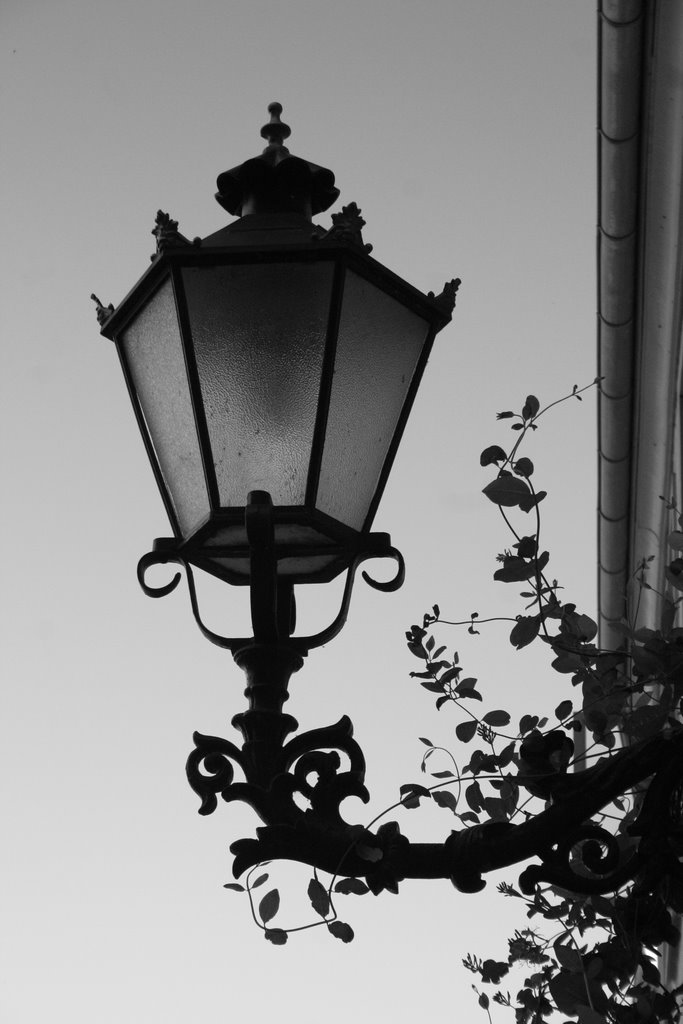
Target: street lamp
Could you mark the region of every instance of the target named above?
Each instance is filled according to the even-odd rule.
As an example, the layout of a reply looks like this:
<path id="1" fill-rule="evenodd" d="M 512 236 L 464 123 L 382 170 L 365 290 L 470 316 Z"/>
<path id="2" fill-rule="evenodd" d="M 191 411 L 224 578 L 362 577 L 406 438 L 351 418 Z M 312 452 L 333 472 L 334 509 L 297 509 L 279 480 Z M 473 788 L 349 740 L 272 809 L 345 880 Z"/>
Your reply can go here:
<path id="1" fill-rule="evenodd" d="M 445 843 L 413 844 L 390 822 L 375 833 L 341 819 L 340 802 L 350 794 L 367 801 L 364 759 L 348 719 L 292 737 L 298 723 L 283 711 L 289 679 L 309 651 L 333 638 L 345 623 L 356 569 L 367 558 L 390 557 L 398 564 L 394 579 L 381 584 L 364 572 L 367 583 L 388 592 L 403 582 L 403 560 L 386 535 L 370 529 L 436 334 L 450 321 L 459 280 L 449 281 L 439 295 L 421 293 L 373 259 L 361 235 L 365 223 L 353 202 L 334 215 L 329 231 L 314 224 L 311 217 L 328 209 L 339 196 L 332 172 L 290 154 L 284 143 L 291 129 L 279 119 L 283 107 L 273 102 L 261 134 L 268 142 L 262 154 L 218 176 L 217 201 L 236 221 L 203 239 L 187 240 L 167 213 L 158 212 L 154 232 L 157 250 L 148 269 L 116 309 L 95 299 L 102 334 L 115 342 L 139 427 L 173 531 L 140 560 L 137 575 L 146 594 L 159 598 L 176 588 L 181 574 L 159 588 L 146 583 L 146 570 L 154 564 L 179 563 L 186 572 L 194 616 L 205 637 L 230 651 L 247 676 L 248 710 L 233 719 L 243 744 L 197 733 L 186 771 L 206 815 L 217 807 L 217 797 L 248 802 L 265 822 L 255 838 L 233 842 L 235 875 L 265 859 L 296 859 L 336 874 L 364 877 L 372 890 L 394 889 L 404 877 L 448 877 L 465 892 L 483 888 L 482 873 L 538 855 L 543 864 L 526 869 L 521 882 L 529 889 L 542 878 L 585 892 L 588 884 L 607 892 L 623 866 L 611 836 L 600 829 L 585 823 L 616 794 L 670 760 L 680 745 L 645 744 L 581 774 L 585 783 L 526 824 L 495 823 L 451 833 Z M 221 637 L 202 622 L 192 567 L 232 584 L 249 586 L 253 637 Z M 295 636 L 294 585 L 326 582 L 346 572 L 342 605 L 333 623 L 313 636 Z M 587 844 L 592 851 L 583 868 L 577 875 L 572 852 Z"/>

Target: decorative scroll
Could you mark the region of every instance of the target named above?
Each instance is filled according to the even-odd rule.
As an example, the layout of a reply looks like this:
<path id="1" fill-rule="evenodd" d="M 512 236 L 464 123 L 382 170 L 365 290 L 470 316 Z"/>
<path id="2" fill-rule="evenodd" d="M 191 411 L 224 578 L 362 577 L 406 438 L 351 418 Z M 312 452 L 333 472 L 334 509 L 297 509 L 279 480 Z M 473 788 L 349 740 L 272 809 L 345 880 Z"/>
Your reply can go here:
<path id="1" fill-rule="evenodd" d="M 342 801 L 352 795 L 367 803 L 369 796 L 364 784 L 365 763 L 361 749 L 353 737 L 352 722 L 345 716 L 333 725 L 304 732 L 273 751 L 272 746 L 266 753 L 268 764 L 257 753 L 263 754 L 263 732 L 272 729 L 273 712 L 253 709 L 234 719 L 247 740 L 241 749 L 226 739 L 194 733 L 195 748 L 189 756 L 186 769 L 189 783 L 202 800 L 199 814 L 211 814 L 217 806 L 217 794 L 226 802 L 238 800 L 248 803 L 269 827 L 257 830 L 258 839 L 236 843 L 241 863 L 247 866 L 269 858 L 273 846 L 293 859 L 302 859 L 302 850 L 308 851 L 303 859 L 310 856 L 311 836 L 319 850 L 329 845 L 334 858 L 339 841 L 348 843 L 348 836 L 356 837 L 359 831 L 342 820 L 339 809 Z M 279 714 L 284 734 L 297 724 L 291 716 Z M 241 769 L 245 781 L 234 781 L 233 762 Z M 349 768 L 342 771 L 338 750 L 348 756 Z M 304 810 L 295 801 L 294 794 L 302 795 L 310 806 Z"/>
<path id="2" fill-rule="evenodd" d="M 189 756 L 186 767 L 187 777 L 191 787 L 201 798 L 200 814 L 207 815 L 213 812 L 217 806 L 217 793 L 225 798 L 233 783 L 234 771 L 230 759 L 234 760 L 238 766 L 243 767 L 242 752 L 236 745 L 227 740 L 217 737 L 207 736 L 195 731 L 193 738 L 196 746 Z"/>
<path id="3" fill-rule="evenodd" d="M 589 895 L 613 892 L 636 876 L 640 862 L 640 856 L 633 843 L 626 845 L 619 838 L 593 822 L 587 822 L 558 843 L 556 848 L 542 858 L 542 864 L 529 866 L 520 876 L 519 882 L 522 892 L 532 894 L 538 882 L 547 882 L 573 892 Z"/>

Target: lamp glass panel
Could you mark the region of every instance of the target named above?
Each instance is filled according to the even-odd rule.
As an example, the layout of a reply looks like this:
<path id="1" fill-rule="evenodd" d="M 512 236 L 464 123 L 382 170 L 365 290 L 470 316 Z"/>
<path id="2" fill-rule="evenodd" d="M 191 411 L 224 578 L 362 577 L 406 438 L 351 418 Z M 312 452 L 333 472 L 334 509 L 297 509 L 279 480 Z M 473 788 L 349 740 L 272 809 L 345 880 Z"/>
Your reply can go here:
<path id="1" fill-rule="evenodd" d="M 235 265 L 184 269 L 183 274 L 194 348 L 222 507 L 243 506 L 250 490 L 268 490 L 275 505 L 300 505 L 304 504 L 328 323 L 333 271 L 332 262 Z"/>
<path id="2" fill-rule="evenodd" d="M 171 280 L 167 279 L 124 330 L 121 341 L 131 376 L 166 485 L 178 518 L 183 536 L 187 536 L 209 513 L 209 502 L 191 402 Z"/>
<path id="3" fill-rule="evenodd" d="M 397 300 L 353 272 L 347 271 L 337 345 L 333 382 L 316 506 L 325 513 L 358 530 L 363 526 L 427 335 L 428 323 Z"/>

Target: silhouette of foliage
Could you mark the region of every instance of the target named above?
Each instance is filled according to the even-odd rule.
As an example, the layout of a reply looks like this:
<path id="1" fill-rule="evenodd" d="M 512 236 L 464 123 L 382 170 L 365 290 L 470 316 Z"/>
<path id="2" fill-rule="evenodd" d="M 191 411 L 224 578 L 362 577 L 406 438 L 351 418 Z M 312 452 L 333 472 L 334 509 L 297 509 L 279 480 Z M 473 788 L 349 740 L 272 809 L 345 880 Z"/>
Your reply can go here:
<path id="1" fill-rule="evenodd" d="M 683 599 L 683 520 L 672 498 L 665 505 L 675 524 L 668 539 L 675 556 L 666 570 L 667 592 L 661 595 L 662 618 L 657 628 L 644 628 L 638 621 L 638 600 L 631 620 L 622 622 L 623 643 L 616 651 L 598 647 L 596 622 L 562 599 L 557 580 L 548 577 L 549 552 L 539 550 L 540 506 L 547 493 L 534 486 L 535 468 L 529 457 L 519 455 L 522 444 L 549 409 L 588 390 L 575 385 L 570 394 L 542 408 L 536 396 L 527 396 L 520 413 L 508 410 L 497 415 L 516 433 L 509 451 L 494 443 L 481 452 L 480 466 L 497 470 L 482 492 L 497 507 L 514 540 L 499 556 L 494 581 L 522 585 L 523 612 L 514 617 L 481 618 L 478 611 L 461 620 L 446 620 L 437 604 L 406 632 L 407 647 L 422 666 L 411 674 L 434 699 L 437 712 L 447 707 L 461 716 L 454 733 L 469 760 L 461 766 L 452 753 L 423 736 L 421 771 L 436 780 L 432 784 L 404 783 L 399 787 L 399 800 L 374 818 L 368 829 L 397 806 L 413 811 L 429 799 L 466 826 L 527 821 L 577 786 L 571 770 L 598 759 L 607 762 L 619 748 L 653 735 L 680 732 L 683 707 L 683 627 L 676 625 L 677 607 Z M 473 985 L 478 1005 L 492 1022 L 492 1008 L 509 1009 L 517 1024 L 542 1024 L 559 1012 L 564 1024 L 678 1024 L 683 1008 L 683 986 L 668 987 L 657 960 L 662 946 L 680 941 L 675 915 L 683 914 L 683 783 L 678 783 L 669 802 L 670 828 L 645 871 L 610 894 L 578 895 L 548 882 L 518 888 L 506 881 L 498 885 L 500 896 L 518 901 L 527 921 L 507 940 L 507 954 L 483 958 L 468 952 L 462 967 L 476 976 L 478 985 L 493 986 L 492 996 Z M 567 678 L 577 695 L 564 697 L 549 716 L 530 710 L 515 721 L 506 708 L 487 709 L 477 678 L 466 676 L 457 651 L 449 657 L 437 637 L 444 628 L 463 627 L 474 637 L 491 622 L 508 622 L 510 646 L 519 651 L 536 642 L 546 646 L 554 671 Z M 366 880 L 333 877 L 326 887 L 315 872 L 307 892 L 317 920 L 292 929 L 269 927 L 279 908 L 279 890 L 270 890 L 255 907 L 251 891 L 268 880 L 267 872 L 250 882 L 259 865 L 248 872 L 245 887 L 231 882 L 224 888 L 247 893 L 253 918 L 269 942 L 282 945 L 293 931 L 325 925 L 332 936 L 346 943 L 353 939 L 353 928 L 338 919 L 332 896 L 397 890 L 391 878 L 382 876 L 382 851 L 359 840 L 355 851 L 372 866 Z M 615 798 L 586 828 L 582 863 L 601 865 L 610 844 L 626 854 L 637 840 L 631 832 L 648 788 L 649 779 Z M 381 826 L 376 838 L 387 846 L 405 841 L 394 821 Z M 646 577 L 653 555 L 642 562 L 634 576 L 635 593 L 652 587 Z M 523 528 L 514 527 L 510 516 L 521 515 Z M 446 757 L 449 766 L 431 770 Z"/>
<path id="2" fill-rule="evenodd" d="M 623 645 L 616 651 L 597 647 L 595 621 L 560 598 L 558 582 L 547 577 L 548 552 L 539 552 L 540 518 L 538 507 L 545 494 L 532 486 L 533 463 L 518 454 L 522 443 L 544 412 L 535 396 L 528 396 L 521 413 L 499 413 L 518 434 L 508 454 L 500 445 L 491 445 L 481 453 L 481 467 L 495 466 L 498 474 L 482 491 L 498 508 L 515 542 L 500 556 L 495 581 L 527 584 L 520 596 L 527 603 L 524 612 L 511 621 L 510 643 L 517 651 L 539 640 L 548 647 L 553 670 L 570 678 L 582 699 L 563 699 L 554 710 L 555 725 L 536 714 L 525 714 L 510 732 L 511 715 L 501 710 L 480 713 L 472 710 L 472 696 L 482 699 L 476 679 L 460 679 L 463 671 L 457 652 L 449 661 L 434 635 L 444 625 L 466 626 L 472 635 L 481 632 L 474 625 L 503 619 L 481 619 L 477 613 L 457 622 L 444 619 L 437 604 L 406 634 L 409 651 L 425 664 L 412 674 L 435 699 L 437 711 L 451 705 L 464 717 L 454 731 L 462 744 L 483 740 L 455 780 L 463 789 L 467 811 L 458 800 L 435 802 L 450 809 L 464 823 L 509 822 L 530 816 L 539 800 L 547 807 L 572 785 L 571 767 L 595 757 L 609 758 L 617 748 L 660 732 L 680 730 L 683 705 L 683 628 L 676 626 L 676 611 L 683 595 L 683 558 L 676 557 L 665 572 L 670 591 L 661 595 L 662 615 L 658 629 L 640 627 L 637 618 L 622 623 Z M 496 987 L 491 998 L 473 985 L 480 1006 L 492 1021 L 491 1004 L 511 1009 L 517 1024 L 542 1024 L 556 1013 L 582 1024 L 677 1024 L 683 1009 L 683 986 L 669 988 L 661 974 L 657 955 L 664 944 L 677 945 L 680 934 L 674 916 L 683 912 L 683 788 L 673 790 L 678 806 L 673 811 L 676 825 L 650 871 L 662 874 L 648 890 L 641 880 L 627 882 L 613 895 L 577 896 L 558 886 L 538 883 L 530 896 L 506 882 L 499 886 L 500 895 L 519 900 L 535 928 L 523 927 L 509 939 L 507 959 L 482 958 L 469 953 L 462 964 L 484 984 Z M 610 831 L 619 847 L 627 850 L 635 841 L 630 831 L 647 790 L 647 781 L 627 792 L 595 819 L 595 824 Z M 676 524 L 668 543 L 675 552 L 683 551 L 683 519 L 672 500 L 665 503 Z M 520 967 L 524 976 L 516 996 L 498 986 Z M 514 508 L 536 520 L 531 528 L 515 529 L 509 517 Z M 646 578 L 651 556 L 642 562 L 634 578 L 635 588 L 652 589 Z M 406 807 L 416 807 L 415 790 L 404 787 Z M 422 760 L 422 769 L 437 748 L 430 745 Z M 577 386 L 567 398 L 582 398 Z M 596 840 L 595 858 L 604 854 Z"/>

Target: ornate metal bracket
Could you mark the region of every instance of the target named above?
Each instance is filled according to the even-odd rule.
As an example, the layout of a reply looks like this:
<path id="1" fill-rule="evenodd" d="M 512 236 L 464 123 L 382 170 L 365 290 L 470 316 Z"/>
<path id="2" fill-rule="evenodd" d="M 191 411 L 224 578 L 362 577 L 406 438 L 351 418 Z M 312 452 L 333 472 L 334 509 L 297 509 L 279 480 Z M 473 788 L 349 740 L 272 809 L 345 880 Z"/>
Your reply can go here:
<path id="1" fill-rule="evenodd" d="M 266 825 L 256 829 L 257 839 L 241 839 L 232 844 L 235 876 L 264 860 L 287 859 L 303 862 L 334 874 L 363 877 L 373 892 L 396 891 L 403 878 L 447 878 L 462 892 L 477 892 L 485 887 L 484 874 L 537 857 L 542 862 L 525 868 L 520 877 L 521 890 L 530 894 L 539 881 L 549 882 L 578 894 L 611 893 L 633 879 L 642 893 L 651 892 L 666 875 L 681 875 L 680 857 L 683 853 L 682 767 L 683 733 L 680 729 L 633 746 L 570 778 L 572 785 L 543 812 L 522 824 L 490 823 L 452 832 L 443 843 L 413 843 L 401 833 L 397 822 L 389 822 L 374 832 L 342 821 L 339 811 L 341 800 L 352 794 L 367 802 L 362 754 L 353 739 L 350 720 L 343 718 L 335 727 L 307 732 L 276 749 L 269 783 L 263 775 L 254 783 L 254 766 L 245 762 L 245 754 L 223 739 L 195 735 L 196 746 L 187 763 L 188 780 L 202 799 L 201 814 L 214 811 L 218 792 L 227 801 L 243 798 L 255 808 Z M 626 846 L 590 819 L 625 791 L 652 776 L 643 807 L 629 830 L 633 844 Z M 248 715 L 253 726 L 260 716 L 253 709 L 232 721 L 245 735 Z M 347 753 L 351 768 L 341 773 L 338 755 L 320 750 L 330 747 Z M 235 784 L 229 757 L 243 769 L 247 781 Z M 304 810 L 292 798 L 298 792 L 310 805 Z M 288 730 L 296 726 L 290 716 L 285 716 Z"/>
<path id="2" fill-rule="evenodd" d="M 192 566 L 175 539 L 163 539 L 155 541 L 154 549 L 139 560 L 137 569 L 138 581 L 146 596 L 158 598 L 170 594 L 179 584 L 182 574 L 176 573 L 169 583 L 154 587 L 146 582 L 146 572 L 154 565 L 173 563 L 181 565 L 185 570 L 194 618 L 203 635 L 213 643 L 235 653 L 255 642 L 268 644 L 284 642 L 302 655 L 330 641 L 341 631 L 347 619 L 356 572 L 363 562 L 373 558 L 388 557 L 396 562 L 396 573 L 388 582 L 377 581 L 364 570 L 361 575 L 368 585 L 383 592 L 391 592 L 401 587 L 405 577 L 405 565 L 401 553 L 393 547 L 387 534 L 368 534 L 364 539 L 365 547 L 356 550 L 349 563 L 339 612 L 329 626 L 313 635 L 292 637 L 295 626 L 295 603 L 292 585 L 278 578 L 271 499 L 267 492 L 251 492 L 245 511 L 245 521 L 250 550 L 250 596 L 253 637 L 234 637 L 222 636 L 207 627 L 201 617 Z"/>

